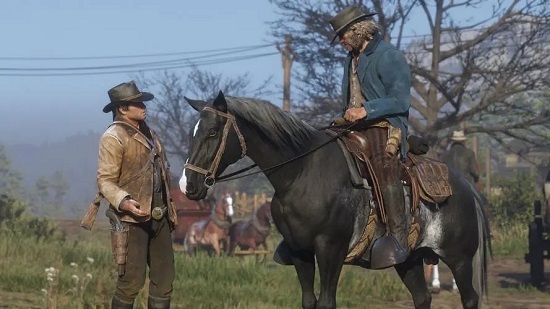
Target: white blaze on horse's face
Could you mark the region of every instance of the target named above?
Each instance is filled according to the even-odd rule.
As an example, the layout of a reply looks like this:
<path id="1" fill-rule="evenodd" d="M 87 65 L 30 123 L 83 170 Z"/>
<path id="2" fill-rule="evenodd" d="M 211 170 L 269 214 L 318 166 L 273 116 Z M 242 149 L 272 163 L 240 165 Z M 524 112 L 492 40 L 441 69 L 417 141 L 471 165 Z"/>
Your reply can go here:
<path id="1" fill-rule="evenodd" d="M 193 135 L 193 137 L 195 137 L 199 127 L 200 121 L 200 119 L 199 119 L 194 128 Z"/>
<path id="2" fill-rule="evenodd" d="M 228 205 L 228 209 L 227 214 L 229 216 L 233 216 L 234 212 L 233 205 L 233 200 L 231 196 L 227 194 L 226 201 Z"/>
<path id="3" fill-rule="evenodd" d="M 183 168 L 182 176 L 181 177 L 179 181 L 179 185 L 180 191 L 184 193 L 184 194 L 188 193 L 186 192 L 187 180 L 185 174 L 185 168 Z M 187 163 L 189 159 L 187 159 L 186 162 Z"/>

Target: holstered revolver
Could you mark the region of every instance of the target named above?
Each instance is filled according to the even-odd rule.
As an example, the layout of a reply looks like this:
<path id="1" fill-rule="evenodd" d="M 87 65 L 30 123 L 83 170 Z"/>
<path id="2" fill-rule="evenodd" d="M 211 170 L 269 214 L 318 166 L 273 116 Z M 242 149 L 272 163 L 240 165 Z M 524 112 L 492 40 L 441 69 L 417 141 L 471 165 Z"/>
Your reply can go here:
<path id="1" fill-rule="evenodd" d="M 128 225 L 123 223 L 112 208 L 110 207 L 106 210 L 105 214 L 109 219 L 111 226 L 111 241 L 113 256 L 118 267 L 118 275 L 120 276 L 124 275 L 125 271 L 125 267 L 127 256 L 128 237 L 129 231 Z"/>

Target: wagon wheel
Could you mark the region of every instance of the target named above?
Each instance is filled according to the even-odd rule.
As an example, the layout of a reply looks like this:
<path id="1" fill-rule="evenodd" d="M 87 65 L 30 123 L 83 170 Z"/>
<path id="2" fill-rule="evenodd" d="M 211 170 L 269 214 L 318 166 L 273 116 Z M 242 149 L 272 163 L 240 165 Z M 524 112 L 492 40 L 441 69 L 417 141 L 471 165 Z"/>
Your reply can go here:
<path id="1" fill-rule="evenodd" d="M 528 237 L 529 243 L 529 254 L 530 272 L 531 282 L 535 287 L 540 287 L 544 279 L 544 266 L 543 247 L 542 222 L 541 213 L 540 202 L 536 201 L 535 204 L 535 217 L 534 221 L 530 223 L 529 228 L 529 233 Z"/>

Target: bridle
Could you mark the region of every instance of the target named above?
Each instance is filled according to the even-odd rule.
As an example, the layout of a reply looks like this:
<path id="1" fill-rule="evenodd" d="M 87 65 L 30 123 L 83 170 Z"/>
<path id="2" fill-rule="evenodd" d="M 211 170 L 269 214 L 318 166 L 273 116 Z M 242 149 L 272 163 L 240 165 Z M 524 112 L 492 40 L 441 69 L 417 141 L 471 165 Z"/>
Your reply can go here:
<path id="1" fill-rule="evenodd" d="M 243 175 L 231 177 L 240 174 L 257 166 L 258 165 L 254 164 L 226 175 L 215 178 L 218 167 L 225 150 L 227 138 L 230 127 L 233 127 L 239 140 L 242 151 L 241 154 L 241 158 L 245 156 L 247 150 L 245 141 L 237 125 L 235 117 L 228 112 L 222 112 L 210 107 L 204 107 L 203 111 L 211 112 L 219 116 L 226 118 L 227 120 L 223 130 L 222 140 L 219 147 L 216 155 L 209 169 L 207 170 L 190 163 L 186 163 L 184 166 L 185 169 L 189 169 L 205 176 L 204 185 L 208 188 L 212 187 L 217 182 L 232 180 L 272 170 L 287 164 L 310 154 L 331 142 L 346 134 L 350 129 L 359 123 L 359 121 L 354 122 L 343 125 L 332 125 L 317 129 L 319 130 L 323 130 L 331 128 L 343 128 L 343 130 L 323 143 L 295 157 L 270 167 L 257 171 Z"/>
<path id="2" fill-rule="evenodd" d="M 198 166 L 187 162 L 184 166 L 185 169 L 189 169 L 205 176 L 204 185 L 209 188 L 214 185 L 216 181 L 215 177 L 222 157 L 225 151 L 227 139 L 229 132 L 230 128 L 233 127 L 237 136 L 239 140 L 242 151 L 241 154 L 241 158 L 245 156 L 247 150 L 245 141 L 236 123 L 235 117 L 229 113 L 222 112 L 210 107 L 204 107 L 203 111 L 211 112 L 219 116 L 223 117 L 227 119 L 222 134 L 222 139 L 219 147 L 215 157 L 209 169 L 205 169 Z"/>

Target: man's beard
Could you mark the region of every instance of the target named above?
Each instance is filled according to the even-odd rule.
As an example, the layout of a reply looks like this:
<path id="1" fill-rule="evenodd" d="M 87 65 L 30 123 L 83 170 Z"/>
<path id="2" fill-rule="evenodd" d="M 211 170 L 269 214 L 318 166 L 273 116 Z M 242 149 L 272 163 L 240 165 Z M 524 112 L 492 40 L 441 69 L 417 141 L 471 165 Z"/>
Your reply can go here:
<path id="1" fill-rule="evenodd" d="M 360 53 L 364 43 L 367 37 L 367 35 L 357 33 L 353 33 L 353 34 L 349 40 L 348 45 L 352 48 L 352 52 L 354 55 L 358 55 Z"/>

